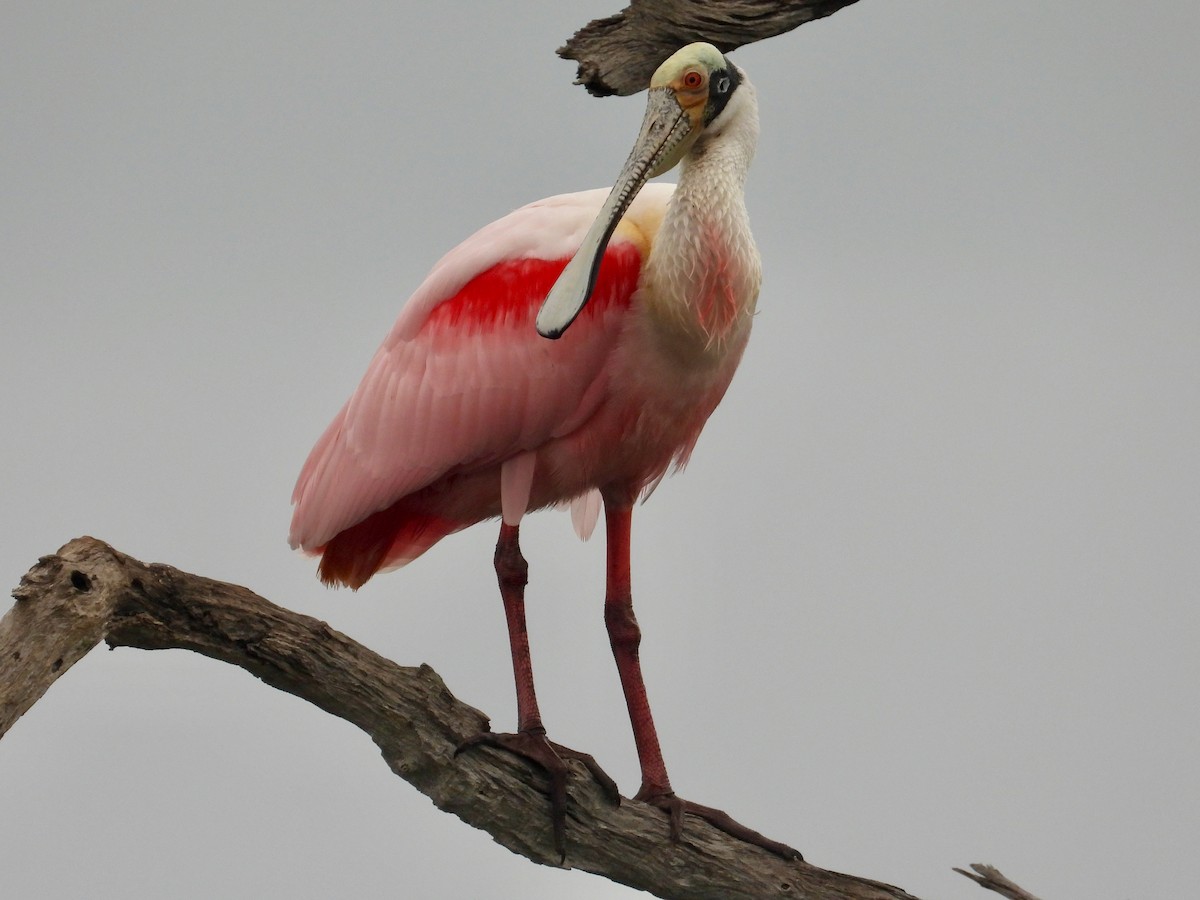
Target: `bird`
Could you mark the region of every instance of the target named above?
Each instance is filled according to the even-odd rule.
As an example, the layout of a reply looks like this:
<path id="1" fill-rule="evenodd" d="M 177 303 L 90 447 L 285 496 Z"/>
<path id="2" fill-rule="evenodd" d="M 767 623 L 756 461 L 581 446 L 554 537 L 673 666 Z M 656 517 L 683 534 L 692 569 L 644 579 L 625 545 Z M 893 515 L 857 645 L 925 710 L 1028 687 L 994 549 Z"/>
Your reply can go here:
<path id="1" fill-rule="evenodd" d="M 744 203 L 744 185 L 759 131 L 755 90 L 743 70 L 709 42 L 683 46 L 662 63 L 649 82 L 645 115 L 636 142 L 612 188 L 555 196 L 523 207 L 481 229 L 442 258 L 407 301 L 356 390 L 313 447 L 294 487 L 290 545 L 320 558 L 319 577 L 327 584 L 358 588 L 378 572 L 408 564 L 444 537 L 485 520 L 500 520 L 494 563 L 508 627 L 517 698 L 517 732 L 476 735 L 458 749 L 491 743 L 529 759 L 549 772 L 555 847 L 565 856 L 566 759 L 581 759 L 615 799 L 617 788 L 591 757 L 548 740 L 536 698 L 523 607 L 529 568 L 519 546 L 519 527 L 526 512 L 569 504 L 577 531 L 588 536 L 603 505 L 607 543 L 605 621 L 632 727 L 643 782 L 634 798 L 667 810 L 671 836 L 678 840 L 685 812 L 788 859 L 801 854 L 744 826 L 721 811 L 677 798 L 669 781 L 643 681 L 630 580 L 630 525 L 635 501 L 647 497 L 670 470 L 684 467 L 706 422 L 726 392 L 748 341 L 761 283 L 761 266 Z M 678 165 L 676 185 L 646 182 Z"/>

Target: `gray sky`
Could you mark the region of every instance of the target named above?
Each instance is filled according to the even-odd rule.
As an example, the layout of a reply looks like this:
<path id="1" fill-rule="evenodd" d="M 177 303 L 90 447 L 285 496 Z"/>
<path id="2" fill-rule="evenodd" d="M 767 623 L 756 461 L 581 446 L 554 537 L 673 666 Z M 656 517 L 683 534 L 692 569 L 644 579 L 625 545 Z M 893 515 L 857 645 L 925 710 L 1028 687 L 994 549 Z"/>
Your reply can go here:
<path id="1" fill-rule="evenodd" d="M 950 866 L 990 861 L 1046 899 L 1187 897 L 1199 828 L 1200 310 L 1200 138 L 1195 4 L 862 2 L 830 19 L 735 53 L 761 96 L 762 137 L 747 196 L 766 271 L 759 318 L 743 367 L 683 476 L 667 481 L 635 517 L 634 585 L 648 685 L 675 788 L 803 850 L 811 861 L 947 900 L 982 896 Z M 402 664 L 431 663 L 457 695 L 511 730 L 515 715 L 501 608 L 490 567 L 494 527 L 477 526 L 358 593 L 325 591 L 285 542 L 292 482 L 310 446 L 353 387 L 407 295 L 441 253 L 508 209 L 545 195 L 605 185 L 617 172 L 640 123 L 643 99 L 592 100 L 552 50 L 579 25 L 619 6 L 557 1 L 481 5 L 450 17 L 435 3 L 43 3 L 8 3 L 0 15 L 0 234 L 2 245 L 0 579 L 13 586 L 37 557 L 86 532 L 140 558 L 247 585 L 278 603 L 312 614 Z M 187 653 L 120 651 L 86 657 L 0 742 L 0 878 L 5 896 L 49 898 L 332 896 L 615 898 L 633 894 L 592 876 L 534 866 L 445 814 L 390 772 L 362 733 L 231 668 Z M 602 542 L 577 543 L 565 514 L 538 514 L 522 533 L 532 569 L 529 621 L 543 714 L 554 739 L 593 753 L 629 794 L 637 788 L 637 761 L 602 623 Z"/>

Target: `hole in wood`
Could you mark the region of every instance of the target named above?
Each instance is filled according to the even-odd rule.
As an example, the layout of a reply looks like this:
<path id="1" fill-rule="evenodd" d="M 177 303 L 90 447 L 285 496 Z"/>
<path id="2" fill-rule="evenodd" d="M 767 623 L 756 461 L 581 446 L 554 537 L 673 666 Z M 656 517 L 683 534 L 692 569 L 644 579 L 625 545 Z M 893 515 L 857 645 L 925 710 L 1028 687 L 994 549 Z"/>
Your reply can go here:
<path id="1" fill-rule="evenodd" d="M 70 578 L 73 586 L 81 592 L 88 592 L 91 588 L 91 584 L 90 580 L 86 574 L 78 570 L 73 570 L 70 575 Z"/>

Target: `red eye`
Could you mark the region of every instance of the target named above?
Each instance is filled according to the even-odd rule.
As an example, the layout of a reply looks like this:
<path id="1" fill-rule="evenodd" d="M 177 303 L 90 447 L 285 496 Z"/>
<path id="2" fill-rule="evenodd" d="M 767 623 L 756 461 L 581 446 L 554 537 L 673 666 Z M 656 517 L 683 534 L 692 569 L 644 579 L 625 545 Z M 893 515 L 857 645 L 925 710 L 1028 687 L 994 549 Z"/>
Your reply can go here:
<path id="1" fill-rule="evenodd" d="M 688 89 L 694 90 L 700 88 L 704 83 L 704 77 L 699 71 L 691 70 L 686 73 L 683 77 L 683 86 Z"/>

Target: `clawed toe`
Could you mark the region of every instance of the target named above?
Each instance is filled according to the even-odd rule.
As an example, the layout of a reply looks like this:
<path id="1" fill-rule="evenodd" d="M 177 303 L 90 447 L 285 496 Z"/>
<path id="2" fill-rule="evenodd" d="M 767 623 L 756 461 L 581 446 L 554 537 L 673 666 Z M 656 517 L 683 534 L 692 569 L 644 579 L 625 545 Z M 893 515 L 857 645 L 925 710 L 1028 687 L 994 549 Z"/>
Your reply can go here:
<path id="1" fill-rule="evenodd" d="M 640 792 L 635 798 L 668 812 L 671 841 L 680 841 L 682 834 L 684 813 L 701 818 L 720 830 L 741 841 L 760 847 L 785 859 L 803 861 L 803 854 L 788 845 L 772 840 L 740 823 L 721 810 L 684 800 L 671 793 L 644 794 Z"/>
<path id="2" fill-rule="evenodd" d="M 561 759 L 571 759 L 581 762 L 601 788 L 609 802 L 616 806 L 620 805 L 621 798 L 618 787 L 614 781 L 597 762 L 592 755 L 581 751 L 577 751 L 560 744 L 550 741 L 546 741 Z"/>
<path id="3" fill-rule="evenodd" d="M 500 748 L 528 760 L 543 769 L 549 777 L 551 809 L 555 851 L 560 855 L 560 862 L 565 861 L 566 850 L 565 835 L 567 803 L 567 784 L 569 769 L 564 760 L 577 760 L 585 766 L 613 805 L 619 805 L 620 797 L 616 784 L 590 754 L 580 752 L 548 740 L 543 733 L 528 732 L 508 733 L 483 732 L 466 740 L 455 749 L 455 756 L 475 746 L 484 745 Z"/>

